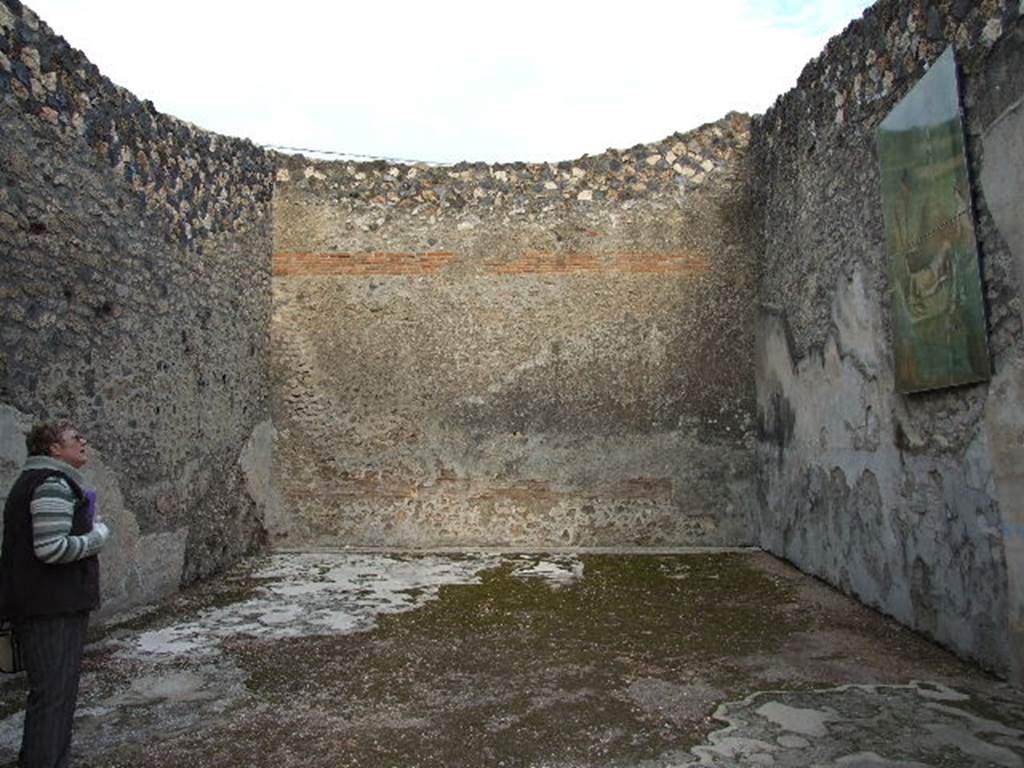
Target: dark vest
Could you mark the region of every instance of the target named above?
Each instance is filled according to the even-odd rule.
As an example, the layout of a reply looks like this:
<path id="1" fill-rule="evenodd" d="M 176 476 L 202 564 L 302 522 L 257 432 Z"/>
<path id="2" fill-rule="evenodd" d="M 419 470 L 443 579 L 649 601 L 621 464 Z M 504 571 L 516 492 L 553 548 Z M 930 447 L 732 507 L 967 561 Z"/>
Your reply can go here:
<path id="1" fill-rule="evenodd" d="M 0 615 L 10 620 L 72 613 L 96 609 L 100 602 L 98 558 L 94 555 L 71 563 L 47 564 L 38 559 L 34 552 L 30 504 L 36 488 L 48 478 L 56 474 L 68 482 L 76 498 L 71 535 L 82 535 L 89 532 L 91 525 L 87 515 L 88 503 L 81 488 L 68 476 L 54 469 L 34 469 L 22 472 L 12 488 L 5 503 L 2 551 L 0 558 Z"/>

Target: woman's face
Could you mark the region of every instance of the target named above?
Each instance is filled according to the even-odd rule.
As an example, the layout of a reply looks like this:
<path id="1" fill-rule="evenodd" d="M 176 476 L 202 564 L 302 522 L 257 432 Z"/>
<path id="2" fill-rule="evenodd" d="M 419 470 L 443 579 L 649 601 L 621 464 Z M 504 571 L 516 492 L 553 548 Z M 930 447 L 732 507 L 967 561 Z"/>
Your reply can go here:
<path id="1" fill-rule="evenodd" d="M 76 468 L 83 466 L 87 460 L 87 440 L 75 428 L 69 428 L 62 433 L 60 441 L 50 446 L 50 456 L 64 462 Z"/>

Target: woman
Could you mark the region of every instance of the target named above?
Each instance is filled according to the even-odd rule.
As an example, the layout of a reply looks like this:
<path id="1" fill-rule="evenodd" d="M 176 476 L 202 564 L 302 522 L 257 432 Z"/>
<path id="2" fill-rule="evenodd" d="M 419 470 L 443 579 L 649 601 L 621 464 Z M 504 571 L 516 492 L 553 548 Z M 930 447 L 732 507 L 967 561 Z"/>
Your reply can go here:
<path id="1" fill-rule="evenodd" d="M 98 553 L 108 541 L 109 531 L 103 522 L 94 521 L 94 497 L 87 496 L 79 469 L 87 462 L 87 441 L 69 421 L 59 421 L 36 424 L 25 438 L 30 456 L 6 499 L 0 573 L 0 614 L 12 621 L 30 686 L 19 762 L 20 768 L 63 768 L 69 765 L 72 727 L 89 613 L 100 605 Z"/>

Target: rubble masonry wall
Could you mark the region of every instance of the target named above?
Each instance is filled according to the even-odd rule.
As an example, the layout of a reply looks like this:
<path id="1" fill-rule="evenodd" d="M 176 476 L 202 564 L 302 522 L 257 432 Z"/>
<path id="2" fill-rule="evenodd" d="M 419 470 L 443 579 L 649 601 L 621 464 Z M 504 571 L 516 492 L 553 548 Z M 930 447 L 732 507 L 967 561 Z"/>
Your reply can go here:
<path id="1" fill-rule="evenodd" d="M 750 120 L 735 114 L 684 135 L 570 162 L 439 167 L 315 161 L 278 156 L 275 191 L 274 392 L 278 477 L 291 519 L 290 540 L 390 546 L 559 546 L 739 544 L 749 541 L 749 515 L 754 501 L 752 331 L 754 287 L 748 185 L 743 162 Z"/>
<path id="2" fill-rule="evenodd" d="M 101 512 L 115 533 L 104 556 L 103 596 L 110 611 L 162 595 L 225 564 L 262 543 L 271 436 L 268 399 L 272 169 L 263 151 L 247 142 L 216 136 L 162 114 L 112 83 L 17 0 L 0 0 L 0 250 L 2 257 L 0 348 L 0 484 L 5 494 L 25 457 L 24 435 L 33 418 L 71 416 L 90 440 L 89 482 L 98 489 Z"/>

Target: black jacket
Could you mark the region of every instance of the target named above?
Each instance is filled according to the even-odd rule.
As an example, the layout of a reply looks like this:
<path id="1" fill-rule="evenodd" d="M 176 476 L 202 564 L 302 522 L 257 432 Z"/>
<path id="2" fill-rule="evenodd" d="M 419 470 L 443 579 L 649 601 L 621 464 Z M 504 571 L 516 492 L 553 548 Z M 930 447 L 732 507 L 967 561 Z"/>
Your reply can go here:
<path id="1" fill-rule="evenodd" d="M 0 616 L 8 620 L 67 614 L 95 609 L 100 605 L 99 564 L 96 555 L 68 563 L 46 564 L 34 555 L 30 506 L 33 493 L 47 478 L 56 475 L 68 482 L 76 498 L 71 535 L 82 535 L 89 532 L 91 526 L 87 516 L 88 502 L 78 484 L 67 475 L 57 470 L 48 468 L 24 470 L 10 491 L 5 504 L 3 539 L 0 557 Z"/>

